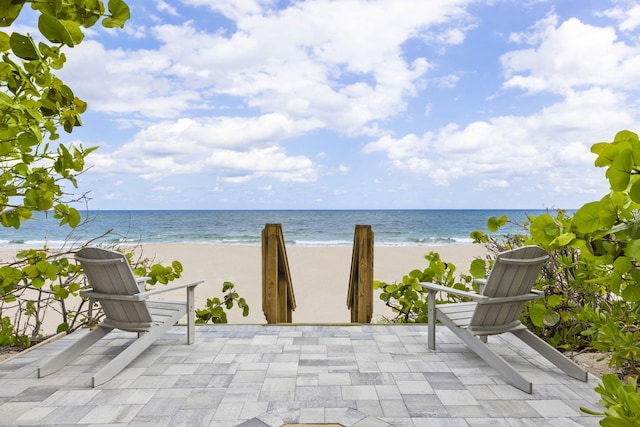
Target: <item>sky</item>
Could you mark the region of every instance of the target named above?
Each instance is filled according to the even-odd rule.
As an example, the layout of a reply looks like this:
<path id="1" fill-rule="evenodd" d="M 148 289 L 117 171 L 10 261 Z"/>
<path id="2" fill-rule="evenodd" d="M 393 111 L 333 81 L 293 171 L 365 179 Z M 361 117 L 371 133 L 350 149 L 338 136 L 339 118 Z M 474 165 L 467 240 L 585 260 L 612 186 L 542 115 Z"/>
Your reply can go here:
<path id="1" fill-rule="evenodd" d="M 89 192 L 89 209 L 571 209 L 600 198 L 609 190 L 603 170 L 595 167 L 591 144 L 611 140 L 623 128 L 640 133 L 640 3 L 624 0 L 333 0 L 128 0 L 132 16 L 124 30 L 88 29 L 83 43 L 66 51 L 68 62 L 58 75 L 89 105 L 82 127 L 63 137 L 63 142 L 101 147 L 87 158 L 91 168 L 79 178 L 79 192 Z M 36 18 L 29 10 L 14 27 L 27 29 Z"/>

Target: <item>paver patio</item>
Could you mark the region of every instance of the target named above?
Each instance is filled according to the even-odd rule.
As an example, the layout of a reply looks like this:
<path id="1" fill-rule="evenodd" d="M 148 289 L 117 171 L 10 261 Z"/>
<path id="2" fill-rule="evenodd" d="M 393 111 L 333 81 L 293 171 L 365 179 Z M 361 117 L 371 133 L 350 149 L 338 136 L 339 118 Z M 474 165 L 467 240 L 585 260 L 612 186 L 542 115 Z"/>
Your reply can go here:
<path id="1" fill-rule="evenodd" d="M 437 327 L 437 353 L 427 349 L 427 325 L 277 325 L 217 325 L 197 327 L 196 344 L 186 345 L 186 327 L 175 326 L 114 379 L 96 388 L 91 388 L 91 374 L 107 363 L 135 335 L 122 332 L 113 332 L 59 372 L 37 379 L 37 366 L 86 331 L 78 332 L 0 364 L 0 425 L 222 426 L 277 427 L 290 423 L 338 423 L 344 426 L 598 426 L 599 418 L 580 412 L 580 407 L 598 408 L 599 395 L 593 391 L 599 380 L 591 375 L 587 384 L 570 378 L 510 335 L 490 338 L 490 345 L 533 383 L 533 394 L 527 394 L 505 383 L 500 375 L 466 347 L 446 328 Z"/>

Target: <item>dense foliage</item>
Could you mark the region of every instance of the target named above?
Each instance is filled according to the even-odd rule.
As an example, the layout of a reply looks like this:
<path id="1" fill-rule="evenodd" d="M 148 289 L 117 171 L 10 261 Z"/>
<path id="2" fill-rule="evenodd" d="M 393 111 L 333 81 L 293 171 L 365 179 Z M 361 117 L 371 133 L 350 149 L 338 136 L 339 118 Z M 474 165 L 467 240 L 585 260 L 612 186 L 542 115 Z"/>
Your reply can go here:
<path id="1" fill-rule="evenodd" d="M 106 11 L 102 0 L 54 0 L 38 1 L 12 0 L 0 2 L 0 27 L 8 27 L 16 21 L 27 2 L 38 14 L 37 27 L 44 41 L 38 41 L 28 34 L 0 32 L 0 50 L 2 57 L 0 68 L 0 221 L 4 227 L 19 228 L 21 222 L 30 218 L 33 211 L 53 211 L 54 217 L 60 220 L 61 225 L 68 224 L 74 227 L 80 222 L 80 213 L 65 200 L 65 185 L 76 186 L 76 175 L 85 170 L 85 157 L 96 147 L 86 148 L 52 143 L 59 138 L 58 128 L 70 133 L 81 121 L 80 116 L 88 107 L 54 72 L 62 68 L 66 60 L 65 47 L 70 48 L 80 44 L 84 37 L 82 29 L 91 27 L 101 20 L 102 26 L 107 28 L 122 27 L 129 18 L 129 7 L 121 0 L 110 0 Z"/>

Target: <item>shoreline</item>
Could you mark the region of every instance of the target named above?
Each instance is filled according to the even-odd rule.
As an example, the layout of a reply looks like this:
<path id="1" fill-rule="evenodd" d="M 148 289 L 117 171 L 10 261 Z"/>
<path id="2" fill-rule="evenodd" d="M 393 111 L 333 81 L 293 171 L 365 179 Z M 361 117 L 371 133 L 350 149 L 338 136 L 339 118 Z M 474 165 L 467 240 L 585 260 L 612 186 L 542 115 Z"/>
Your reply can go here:
<path id="1" fill-rule="evenodd" d="M 250 308 L 249 317 L 243 317 L 241 312 L 236 306 L 227 312 L 229 324 L 266 324 L 262 308 L 262 267 L 261 246 L 196 243 L 155 243 L 138 246 L 136 252 L 156 263 L 169 264 L 174 260 L 180 261 L 184 268 L 182 277 L 173 283 L 202 279 L 206 282 L 196 287 L 196 308 L 204 308 L 207 298 L 222 297 L 222 284 L 226 281 L 232 282 L 239 296 L 245 298 Z M 292 315 L 293 323 L 321 324 L 326 323 L 350 324 L 350 313 L 346 304 L 351 264 L 352 246 L 286 246 L 287 254 L 296 303 L 296 308 Z M 440 253 L 442 261 L 456 265 L 456 277 L 467 272 L 472 259 L 487 255 L 487 249 L 481 244 L 450 245 L 374 246 L 374 280 L 390 283 L 399 281 L 412 270 L 426 268 L 429 262 L 423 257 L 431 251 Z M 372 323 L 376 323 L 384 316 L 391 315 L 391 310 L 380 300 L 378 290 L 374 295 L 374 311 Z M 12 259 L 19 249 L 0 248 L 0 263 Z M 183 292 L 162 294 L 164 299 L 184 298 Z"/>

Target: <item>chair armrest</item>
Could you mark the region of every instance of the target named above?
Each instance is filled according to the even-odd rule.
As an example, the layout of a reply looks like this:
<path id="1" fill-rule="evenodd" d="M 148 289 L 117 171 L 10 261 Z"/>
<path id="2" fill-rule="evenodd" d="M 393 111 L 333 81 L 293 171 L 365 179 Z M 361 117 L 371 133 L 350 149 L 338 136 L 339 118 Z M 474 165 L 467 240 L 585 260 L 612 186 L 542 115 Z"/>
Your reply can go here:
<path id="1" fill-rule="evenodd" d="M 120 301 L 137 302 L 146 299 L 146 293 L 139 293 L 130 295 L 107 294 L 96 292 L 90 289 L 87 290 L 83 290 L 79 292 L 80 296 L 85 297 L 96 300 L 105 300 Z"/>
<path id="2" fill-rule="evenodd" d="M 471 292 L 463 291 L 448 287 L 427 282 L 420 282 L 420 285 L 431 292 L 444 292 L 470 298 L 479 304 L 501 304 L 513 302 L 526 301 L 544 297 L 544 293 L 537 290 L 533 290 L 529 293 L 521 295 L 505 297 L 489 297 Z"/>
<path id="3" fill-rule="evenodd" d="M 97 300 L 103 300 L 126 301 L 133 302 L 142 301 L 149 298 L 150 296 L 161 293 L 185 288 L 194 287 L 203 282 L 205 280 L 196 280 L 198 281 L 187 282 L 183 283 L 156 289 L 146 292 L 141 292 L 136 294 L 130 295 L 107 294 L 96 292 L 91 289 L 80 291 L 80 296 L 86 297 Z"/>
<path id="4" fill-rule="evenodd" d="M 444 286 L 428 282 L 420 282 L 419 284 L 424 288 L 432 292 L 442 292 L 470 298 L 477 302 L 480 302 L 488 299 L 488 297 L 478 294 L 474 292 L 462 291 L 457 289 Z"/>
<path id="5" fill-rule="evenodd" d="M 194 281 L 181 283 L 156 289 L 149 291 L 143 293 L 145 299 L 149 296 L 162 293 L 184 288 L 194 287 L 204 282 L 204 280 L 198 280 Z"/>

